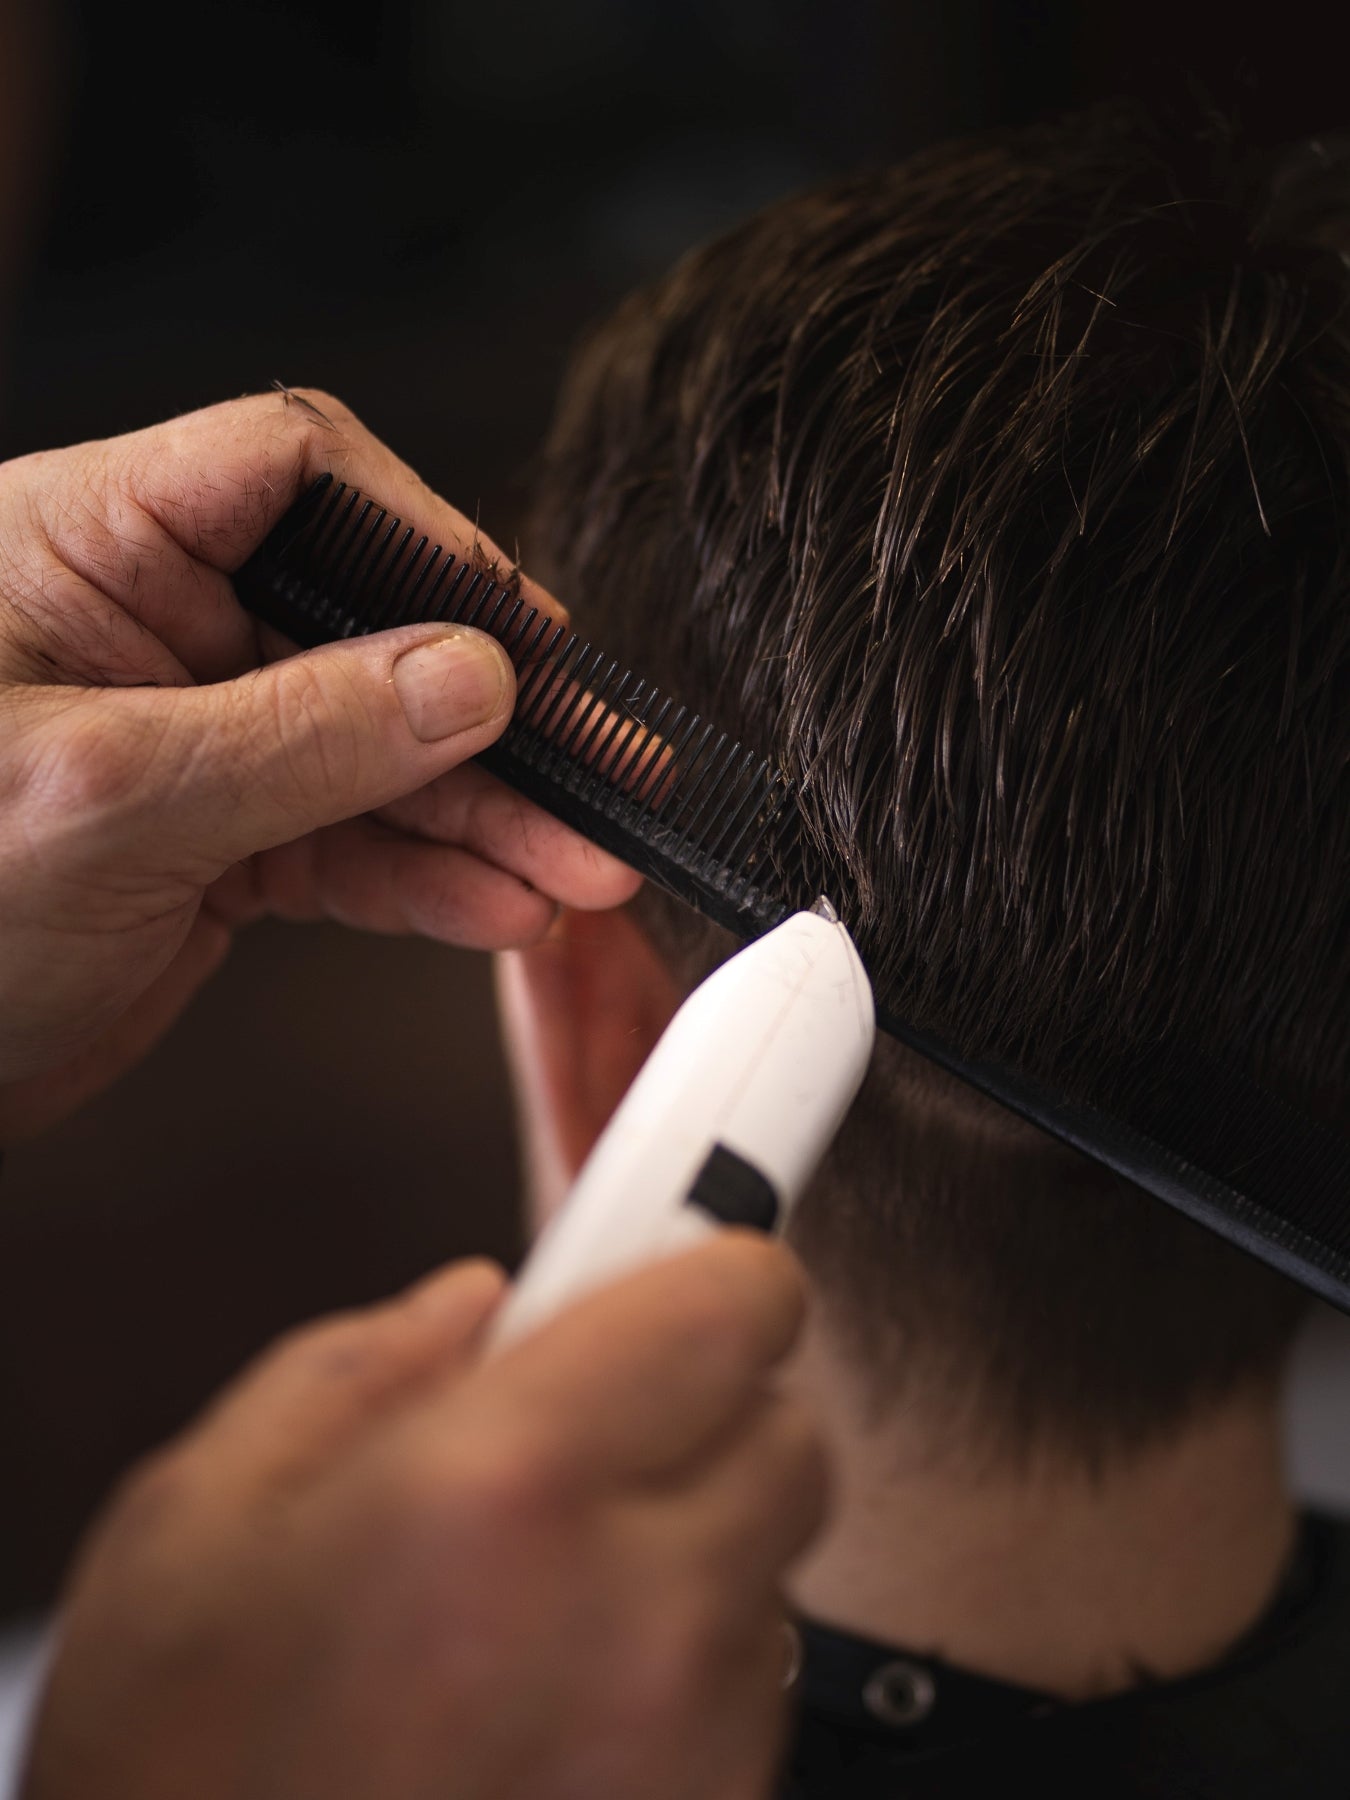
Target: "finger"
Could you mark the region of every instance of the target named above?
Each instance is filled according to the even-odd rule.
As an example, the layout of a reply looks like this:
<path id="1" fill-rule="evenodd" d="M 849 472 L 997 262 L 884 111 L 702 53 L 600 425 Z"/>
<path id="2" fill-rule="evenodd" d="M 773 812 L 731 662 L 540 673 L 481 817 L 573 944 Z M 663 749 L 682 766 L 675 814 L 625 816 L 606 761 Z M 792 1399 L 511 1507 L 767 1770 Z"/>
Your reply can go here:
<path id="1" fill-rule="evenodd" d="M 192 1434 L 188 1447 L 208 1450 L 216 1466 L 253 1482 L 287 1478 L 330 1459 L 371 1421 L 413 1395 L 430 1377 L 453 1377 L 476 1357 L 484 1328 L 505 1289 L 505 1274 L 495 1264 L 476 1258 L 441 1269 L 393 1301 L 302 1327 L 263 1354 L 209 1411 Z"/>
<path id="2" fill-rule="evenodd" d="M 174 689 L 49 689 L 24 692 L 32 802 L 42 813 L 33 826 L 77 859 L 204 884 L 245 856 L 387 803 L 484 749 L 505 727 L 514 699 L 514 671 L 500 646 L 479 631 L 422 626 L 329 646 L 285 660 L 228 683 Z"/>
<path id="3" fill-rule="evenodd" d="M 254 624 L 238 602 L 228 576 L 253 553 L 281 517 L 321 474 L 332 472 L 455 553 L 510 572 L 513 565 L 470 519 L 442 500 L 332 396 L 265 394 L 227 402 L 118 439 L 23 459 L 5 470 L 8 489 L 34 496 L 49 548 L 29 572 L 27 595 L 39 616 L 62 620 L 61 570 L 69 571 L 150 632 L 199 680 L 221 680 L 259 661 Z M 566 611 L 538 585 L 520 577 L 521 598 L 562 622 Z"/>
<path id="4" fill-rule="evenodd" d="M 492 951 L 532 943 L 548 932 L 558 910 L 552 901 L 515 877 L 455 847 L 430 844 L 396 834 L 366 817 L 310 834 L 236 865 L 208 890 L 208 905 L 235 927 L 269 915 L 295 922 L 330 920 L 364 930 L 394 935 L 417 935 L 466 948 Z"/>
<path id="5" fill-rule="evenodd" d="M 645 1520 L 636 1541 L 620 1542 L 610 1554 L 642 1572 L 645 1624 L 610 1680 L 619 1717 L 651 1747 L 669 1739 L 668 1753 L 649 1747 L 650 1767 L 672 1772 L 674 1779 L 661 1793 L 683 1799 L 770 1800 L 771 1787 L 748 1785 L 751 1775 L 773 1769 L 781 1746 L 788 1699 L 786 1680 L 796 1659 L 788 1636 L 780 1591 L 749 1585 L 737 1575 L 710 1577 L 672 1536 L 664 1517 Z"/>
<path id="6" fill-rule="evenodd" d="M 677 1487 L 671 1503 L 671 1534 L 687 1533 L 713 1585 L 735 1584 L 748 1595 L 761 1586 L 767 1594 L 777 1589 L 787 1567 L 817 1535 L 828 1515 L 831 1486 L 824 1439 L 814 1418 L 799 1401 L 769 1391 L 751 1415 L 737 1422 Z"/>
<path id="7" fill-rule="evenodd" d="M 583 909 L 607 909 L 620 905 L 639 891 L 641 876 L 479 767 L 461 767 L 380 810 L 380 817 L 395 828 L 437 841 L 459 845 L 516 876 L 563 905 Z"/>
<path id="8" fill-rule="evenodd" d="M 698 1743 L 700 1768 L 690 1767 L 689 1800 L 767 1800 L 774 1794 L 791 1732 L 791 1697 L 784 1685 L 789 1666 L 789 1646 L 781 1606 L 767 1610 L 722 1664 L 723 1674 L 713 1709 Z"/>
<path id="9" fill-rule="evenodd" d="M 805 1309 L 805 1284 L 796 1260 L 783 1246 L 748 1232 L 728 1230 L 694 1251 L 666 1258 L 583 1299 L 489 1361 L 475 1385 L 475 1400 L 485 1416 L 485 1430 L 507 1420 L 538 1461 L 588 1484 L 664 1476 L 681 1471 L 759 1401 L 767 1372 L 787 1353 L 799 1332 Z"/>

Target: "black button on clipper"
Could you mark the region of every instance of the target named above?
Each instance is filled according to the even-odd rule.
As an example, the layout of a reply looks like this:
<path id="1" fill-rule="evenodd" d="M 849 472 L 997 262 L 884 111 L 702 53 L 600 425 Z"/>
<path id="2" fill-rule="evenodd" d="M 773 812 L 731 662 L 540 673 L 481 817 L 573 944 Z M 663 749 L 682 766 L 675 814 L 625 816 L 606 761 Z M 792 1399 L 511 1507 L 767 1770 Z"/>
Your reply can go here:
<path id="1" fill-rule="evenodd" d="M 773 1231 L 779 1215 L 779 1199 L 774 1187 L 759 1169 L 723 1144 L 716 1143 L 693 1181 L 685 1202 L 697 1204 L 725 1226 L 750 1226 L 767 1234 Z"/>

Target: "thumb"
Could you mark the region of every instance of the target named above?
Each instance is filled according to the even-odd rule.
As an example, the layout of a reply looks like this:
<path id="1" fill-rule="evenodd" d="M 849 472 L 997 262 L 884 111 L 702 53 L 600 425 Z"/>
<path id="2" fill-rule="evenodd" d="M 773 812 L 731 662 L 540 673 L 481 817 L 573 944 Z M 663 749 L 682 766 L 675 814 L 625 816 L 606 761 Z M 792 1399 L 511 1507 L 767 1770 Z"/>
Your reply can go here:
<path id="1" fill-rule="evenodd" d="M 220 1481 L 231 1468 L 242 1481 L 275 1480 L 325 1463 L 375 1420 L 385 1416 L 432 1380 L 439 1384 L 462 1373 L 480 1356 L 482 1331 L 506 1288 L 502 1269 L 482 1259 L 469 1259 L 445 1267 L 390 1302 L 303 1326 L 263 1353 L 208 1410 L 189 1438 L 206 1448 Z"/>
<path id="2" fill-rule="evenodd" d="M 89 689 L 51 723 L 64 780 L 55 783 L 66 830 L 82 839 L 81 850 L 118 862 L 147 855 L 155 871 L 207 882 L 241 858 L 386 803 L 425 784 L 490 745 L 504 729 L 514 704 L 515 678 L 509 658 L 495 640 L 473 629 L 419 626 L 336 644 L 281 660 L 228 682 L 186 688 Z"/>

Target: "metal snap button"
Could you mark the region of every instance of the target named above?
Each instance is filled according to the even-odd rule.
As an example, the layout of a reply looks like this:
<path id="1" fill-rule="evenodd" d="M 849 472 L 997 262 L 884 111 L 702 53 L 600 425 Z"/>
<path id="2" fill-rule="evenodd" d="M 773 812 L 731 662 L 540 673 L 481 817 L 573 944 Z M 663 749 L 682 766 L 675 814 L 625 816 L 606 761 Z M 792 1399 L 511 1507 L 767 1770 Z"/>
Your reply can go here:
<path id="1" fill-rule="evenodd" d="M 873 1671 L 862 1691 L 862 1702 L 872 1716 L 884 1723 L 899 1728 L 915 1726 L 927 1718 L 936 1702 L 936 1687 L 931 1674 L 923 1666 L 904 1660 L 894 1660 L 881 1665 Z"/>

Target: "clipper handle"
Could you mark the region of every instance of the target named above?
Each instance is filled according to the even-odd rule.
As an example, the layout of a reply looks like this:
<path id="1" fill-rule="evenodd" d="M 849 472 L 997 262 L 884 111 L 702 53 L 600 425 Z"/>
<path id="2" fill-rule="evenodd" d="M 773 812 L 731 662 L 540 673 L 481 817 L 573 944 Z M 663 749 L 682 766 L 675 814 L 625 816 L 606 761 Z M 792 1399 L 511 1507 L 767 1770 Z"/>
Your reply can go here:
<path id="1" fill-rule="evenodd" d="M 831 915 L 805 911 L 795 915 L 722 965 L 687 999 L 657 1044 L 583 1168 L 559 1213 L 545 1229 L 495 1321 L 490 1344 L 499 1349 L 589 1289 L 652 1260 L 692 1246 L 723 1224 L 780 1232 L 862 1083 L 875 1033 L 871 987 L 845 928 Z"/>

